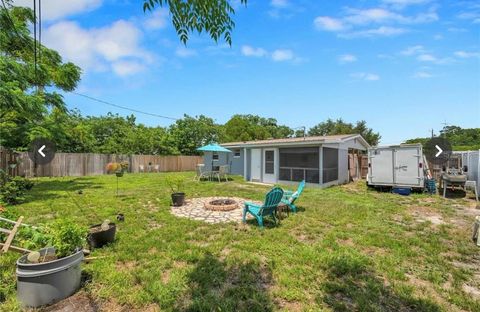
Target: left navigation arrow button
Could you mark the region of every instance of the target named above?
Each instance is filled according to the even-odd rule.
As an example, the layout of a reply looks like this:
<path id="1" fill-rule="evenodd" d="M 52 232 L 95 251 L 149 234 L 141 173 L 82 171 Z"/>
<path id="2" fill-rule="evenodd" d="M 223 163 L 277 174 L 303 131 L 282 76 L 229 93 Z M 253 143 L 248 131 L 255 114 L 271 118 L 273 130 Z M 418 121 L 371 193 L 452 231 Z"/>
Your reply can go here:
<path id="1" fill-rule="evenodd" d="M 39 150 L 38 148 L 38 153 L 43 157 L 45 157 L 45 153 L 44 155 L 43 150 L 45 149 L 46 145 L 42 145 L 42 146 Z"/>

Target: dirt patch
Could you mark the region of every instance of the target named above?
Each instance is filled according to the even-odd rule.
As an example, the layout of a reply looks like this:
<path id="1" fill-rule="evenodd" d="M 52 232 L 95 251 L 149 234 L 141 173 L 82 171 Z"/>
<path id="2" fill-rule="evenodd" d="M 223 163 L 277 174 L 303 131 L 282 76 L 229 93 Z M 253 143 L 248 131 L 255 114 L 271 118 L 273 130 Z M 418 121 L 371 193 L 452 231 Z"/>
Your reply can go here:
<path id="1" fill-rule="evenodd" d="M 179 261 L 175 260 L 173 263 L 173 267 L 178 268 L 183 268 L 187 267 L 188 263 L 184 261 Z"/>
<path id="2" fill-rule="evenodd" d="M 117 270 L 124 271 L 130 271 L 136 268 L 137 264 L 138 264 L 137 261 L 119 261 L 121 262 L 117 262 L 116 265 Z"/>
<path id="3" fill-rule="evenodd" d="M 220 253 L 220 255 L 219 259 L 223 261 L 224 260 L 228 257 L 229 254 L 230 256 L 231 250 L 231 249 L 227 247 L 225 247 L 225 249 L 224 247 Z"/>
<path id="4" fill-rule="evenodd" d="M 351 238 L 346 238 L 348 239 L 342 239 L 337 241 L 339 244 L 350 247 L 354 247 L 355 245 L 355 244 Z"/>
<path id="5" fill-rule="evenodd" d="M 474 298 L 475 299 L 480 299 L 480 289 L 476 287 L 466 284 L 465 283 L 462 287 L 463 291 Z"/>
<path id="6" fill-rule="evenodd" d="M 48 312 L 74 312 L 78 311 L 85 312 L 96 312 L 101 310 L 99 308 L 93 299 L 84 291 L 80 291 L 75 294 L 44 309 L 43 311 Z"/>
<path id="7" fill-rule="evenodd" d="M 163 227 L 163 224 L 161 223 L 159 223 L 154 220 L 149 220 L 148 222 L 148 226 L 150 230 L 158 229 L 159 228 Z"/>
<path id="8" fill-rule="evenodd" d="M 275 304 L 282 309 L 283 309 L 286 311 L 295 311 L 293 312 L 300 311 L 304 311 L 304 307 L 303 307 L 302 303 L 293 301 L 287 301 L 283 299 L 277 299 L 276 301 L 275 299 Z"/>
<path id="9" fill-rule="evenodd" d="M 437 293 L 434 288 L 432 284 L 427 281 L 418 278 L 413 275 L 406 274 L 410 284 L 415 285 L 415 292 L 422 295 L 432 299 L 443 306 L 448 307 L 447 311 L 462 311 L 455 306 L 451 304 Z"/>
<path id="10" fill-rule="evenodd" d="M 156 247 L 153 247 L 148 250 L 148 254 L 151 255 L 156 254 L 158 251 Z"/>
<path id="11" fill-rule="evenodd" d="M 316 241 L 322 239 L 318 237 L 313 236 L 315 235 L 306 234 L 300 233 L 302 234 L 296 234 L 295 237 L 299 242 L 307 244 L 315 243 Z"/>
<path id="12" fill-rule="evenodd" d="M 430 222 L 434 225 L 437 226 L 446 223 L 444 219 L 438 212 L 434 207 L 426 206 L 409 206 L 409 211 L 414 220 L 419 223 L 426 222 Z"/>
<path id="13" fill-rule="evenodd" d="M 166 270 L 162 272 L 161 276 L 161 280 L 163 284 L 167 284 L 170 279 L 170 271 L 172 270 Z"/>

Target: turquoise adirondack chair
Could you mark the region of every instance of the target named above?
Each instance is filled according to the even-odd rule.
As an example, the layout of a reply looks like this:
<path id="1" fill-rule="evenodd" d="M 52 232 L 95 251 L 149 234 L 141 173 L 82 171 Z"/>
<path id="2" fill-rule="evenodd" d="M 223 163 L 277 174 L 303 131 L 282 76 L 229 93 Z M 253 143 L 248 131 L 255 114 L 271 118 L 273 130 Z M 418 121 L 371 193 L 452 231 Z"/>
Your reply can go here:
<path id="1" fill-rule="evenodd" d="M 267 193 L 263 205 L 253 204 L 255 203 L 246 202 L 244 207 L 243 214 L 243 222 L 246 223 L 246 218 L 247 212 L 254 216 L 257 220 L 260 228 L 263 228 L 263 216 L 272 216 L 275 223 L 277 223 L 276 216 L 275 217 L 277 207 L 280 202 L 282 198 L 284 193 L 282 189 L 278 187 L 275 187 Z"/>
<path id="2" fill-rule="evenodd" d="M 284 195 L 281 201 L 281 202 L 285 204 L 295 213 L 297 212 L 297 208 L 294 204 L 295 201 L 299 198 L 302 193 L 305 186 L 305 180 L 304 180 L 302 181 L 301 181 L 298 187 L 296 192 L 290 191 L 284 191 Z"/>

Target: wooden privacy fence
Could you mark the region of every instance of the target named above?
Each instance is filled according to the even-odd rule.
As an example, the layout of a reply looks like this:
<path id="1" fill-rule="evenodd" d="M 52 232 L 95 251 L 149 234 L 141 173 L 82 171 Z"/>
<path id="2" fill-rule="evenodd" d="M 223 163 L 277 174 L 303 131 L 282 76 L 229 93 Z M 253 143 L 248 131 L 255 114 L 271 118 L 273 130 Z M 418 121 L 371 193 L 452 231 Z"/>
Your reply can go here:
<path id="1" fill-rule="evenodd" d="M 10 175 L 47 177 L 48 176 L 54 177 L 59 176 L 78 176 L 99 175 L 106 174 L 106 165 L 110 162 L 127 162 L 129 165 L 128 172 L 167 172 L 192 171 L 196 169 L 196 165 L 203 162 L 203 157 L 199 156 L 170 156 L 148 155 L 128 155 L 106 154 L 84 153 L 56 153 L 54 158 L 49 164 L 36 166 L 29 157 L 27 152 L 14 153 L 8 150 L 0 148 L 0 168 L 7 170 Z M 12 168 L 14 163 L 16 168 Z"/>

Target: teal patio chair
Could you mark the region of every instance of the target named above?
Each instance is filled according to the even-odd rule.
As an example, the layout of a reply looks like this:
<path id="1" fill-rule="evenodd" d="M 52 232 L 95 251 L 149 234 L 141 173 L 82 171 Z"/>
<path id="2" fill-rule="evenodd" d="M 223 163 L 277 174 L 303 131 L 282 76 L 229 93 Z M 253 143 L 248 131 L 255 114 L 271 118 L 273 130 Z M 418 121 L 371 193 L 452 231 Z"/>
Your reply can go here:
<path id="1" fill-rule="evenodd" d="M 276 215 L 275 217 L 277 207 L 279 203 L 280 203 L 284 193 L 282 189 L 278 187 L 275 187 L 267 193 L 263 205 L 253 204 L 255 203 L 246 202 L 243 211 L 243 222 L 246 223 L 246 216 L 248 212 L 255 217 L 259 224 L 260 228 L 263 228 L 263 216 L 272 216 L 273 219 L 276 225 L 277 224 Z"/>
<path id="2" fill-rule="evenodd" d="M 302 193 L 305 186 L 305 180 L 302 180 L 299 185 L 297 189 L 298 190 L 294 192 L 292 191 L 284 191 L 284 195 L 281 201 L 284 205 L 285 204 L 295 213 L 297 212 L 297 208 L 294 203 L 299 198 Z"/>

